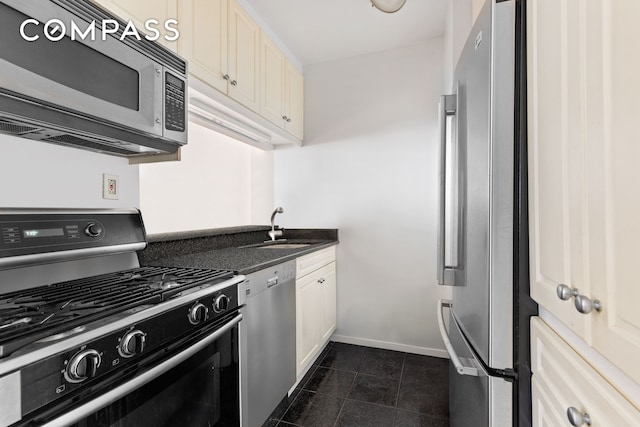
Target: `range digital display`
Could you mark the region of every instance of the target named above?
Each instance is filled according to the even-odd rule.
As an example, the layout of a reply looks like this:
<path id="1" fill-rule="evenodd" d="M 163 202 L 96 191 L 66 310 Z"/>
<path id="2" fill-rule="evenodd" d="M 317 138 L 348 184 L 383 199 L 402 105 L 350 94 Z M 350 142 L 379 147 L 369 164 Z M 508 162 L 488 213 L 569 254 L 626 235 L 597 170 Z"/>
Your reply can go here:
<path id="1" fill-rule="evenodd" d="M 37 229 L 23 230 L 23 234 L 25 238 L 49 237 L 64 236 L 63 228 L 49 228 L 45 229 Z"/>

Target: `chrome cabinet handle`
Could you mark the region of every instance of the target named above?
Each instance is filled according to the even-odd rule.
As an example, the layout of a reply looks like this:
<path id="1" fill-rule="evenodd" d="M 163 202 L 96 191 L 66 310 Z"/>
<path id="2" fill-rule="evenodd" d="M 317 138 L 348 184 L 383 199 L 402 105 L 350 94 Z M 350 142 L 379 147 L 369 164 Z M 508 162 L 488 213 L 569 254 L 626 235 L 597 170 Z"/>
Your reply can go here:
<path id="1" fill-rule="evenodd" d="M 580 295 L 578 288 L 571 288 L 564 284 L 559 284 L 556 289 L 556 293 L 559 299 L 564 300 L 568 300 L 572 297 L 575 297 L 574 303 L 577 311 L 583 314 L 588 314 L 595 309 L 598 313 L 602 308 L 602 303 L 598 300 L 592 300 L 588 297 L 584 295 Z"/>
<path id="2" fill-rule="evenodd" d="M 571 425 L 575 427 L 579 427 L 586 424 L 587 426 L 591 426 L 591 420 L 589 414 L 587 413 L 582 414 L 577 408 L 573 407 L 569 407 L 567 410 L 567 416 Z"/>
<path id="3" fill-rule="evenodd" d="M 224 80 L 228 81 L 230 78 L 231 77 L 227 74 L 224 74 L 223 77 Z"/>
<path id="4" fill-rule="evenodd" d="M 572 297 L 576 297 L 580 294 L 577 288 L 571 288 L 568 286 L 564 284 L 559 284 L 556 289 L 556 292 L 559 299 L 564 300 L 568 300 Z"/>
<path id="5" fill-rule="evenodd" d="M 316 281 L 320 284 L 323 284 L 325 281 L 325 279 L 323 278 L 321 278 Z"/>
<path id="6" fill-rule="evenodd" d="M 583 295 L 579 295 L 575 297 L 575 306 L 578 311 L 583 314 L 589 314 L 592 310 L 596 310 L 597 312 L 601 311 L 602 307 L 601 302 L 596 299 L 592 300 L 588 297 Z"/>
<path id="7" fill-rule="evenodd" d="M 238 84 L 236 80 L 233 80 L 229 83 L 233 86 L 237 86 L 237 84 Z"/>
<path id="8" fill-rule="evenodd" d="M 291 118 L 287 117 L 286 120 L 287 122 L 291 122 Z"/>

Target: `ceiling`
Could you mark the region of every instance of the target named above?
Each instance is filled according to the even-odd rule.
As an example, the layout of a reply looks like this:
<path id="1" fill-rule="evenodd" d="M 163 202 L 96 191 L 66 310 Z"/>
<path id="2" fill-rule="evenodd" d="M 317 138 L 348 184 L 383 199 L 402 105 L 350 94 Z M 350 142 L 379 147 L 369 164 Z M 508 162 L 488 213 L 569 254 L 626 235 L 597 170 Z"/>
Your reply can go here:
<path id="1" fill-rule="evenodd" d="M 280 39 L 303 66 L 414 44 L 419 41 L 442 36 L 445 28 L 445 19 L 448 0 L 408 0 L 401 10 L 392 14 L 384 13 L 371 6 L 370 0 L 245 0 Z"/>

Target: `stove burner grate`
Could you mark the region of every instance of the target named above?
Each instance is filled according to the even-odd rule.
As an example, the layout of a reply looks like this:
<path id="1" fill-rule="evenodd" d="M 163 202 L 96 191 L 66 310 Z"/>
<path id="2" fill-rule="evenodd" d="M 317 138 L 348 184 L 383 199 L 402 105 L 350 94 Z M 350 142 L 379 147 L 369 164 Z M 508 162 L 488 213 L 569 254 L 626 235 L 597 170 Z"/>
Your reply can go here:
<path id="1" fill-rule="evenodd" d="M 205 284 L 210 285 L 232 277 L 234 273 L 227 271 L 164 267 L 142 267 L 136 269 L 90 277 L 23 290 L 0 295 L 0 358 L 6 357 L 19 348 L 50 335 L 60 333 L 78 326 L 139 306 L 159 303 L 170 299 L 185 290 Z"/>

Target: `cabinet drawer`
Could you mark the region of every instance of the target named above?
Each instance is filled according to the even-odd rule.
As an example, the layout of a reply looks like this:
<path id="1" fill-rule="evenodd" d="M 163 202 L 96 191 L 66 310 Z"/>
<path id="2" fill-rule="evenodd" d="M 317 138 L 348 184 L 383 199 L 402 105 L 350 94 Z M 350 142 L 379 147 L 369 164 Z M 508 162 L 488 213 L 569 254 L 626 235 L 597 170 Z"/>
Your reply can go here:
<path id="1" fill-rule="evenodd" d="M 570 426 L 567 411 L 570 407 L 574 407 L 582 414 L 588 414 L 591 420 L 591 426 L 640 426 L 640 412 L 627 400 L 543 321 L 538 318 L 531 318 L 531 340 L 533 383 L 532 395 L 533 405 L 533 426 L 555 425 L 550 420 L 563 419 L 566 426 Z"/>
<path id="2" fill-rule="evenodd" d="M 304 276 L 336 260 L 335 250 L 335 246 L 331 246 L 331 247 L 317 251 L 301 257 L 297 258 L 297 264 L 296 277 L 299 278 Z"/>

